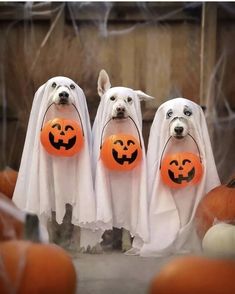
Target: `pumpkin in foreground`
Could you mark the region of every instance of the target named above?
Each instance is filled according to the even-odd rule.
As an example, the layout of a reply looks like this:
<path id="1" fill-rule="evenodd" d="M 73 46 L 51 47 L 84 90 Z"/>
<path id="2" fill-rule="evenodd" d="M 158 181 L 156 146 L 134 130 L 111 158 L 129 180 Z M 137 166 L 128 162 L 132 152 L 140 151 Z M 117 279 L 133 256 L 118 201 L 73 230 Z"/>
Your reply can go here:
<path id="1" fill-rule="evenodd" d="M 230 294 L 235 293 L 235 285 L 234 281 L 235 273 L 235 260 L 223 259 L 212 259 L 196 256 L 189 256 L 185 257 L 180 257 L 173 260 L 164 266 L 160 272 L 154 279 L 151 285 L 149 293 L 152 294 Z"/>
<path id="2" fill-rule="evenodd" d="M 235 224 L 235 177 L 226 185 L 222 185 L 215 188 L 210 191 L 200 202 L 196 212 L 195 218 L 197 229 L 198 235 L 202 240 L 208 229 L 218 222 L 224 222 L 232 224 Z"/>
<path id="3" fill-rule="evenodd" d="M 74 266 L 70 257 L 64 250 L 57 246 L 52 244 L 47 244 L 33 243 L 25 241 L 8 241 L 0 243 L 0 273 L 1 271 L 0 280 L 0 293 L 3 294 L 13 293 L 22 294 L 50 294 L 54 293 L 59 294 L 74 294 L 76 291 L 76 274 Z"/>

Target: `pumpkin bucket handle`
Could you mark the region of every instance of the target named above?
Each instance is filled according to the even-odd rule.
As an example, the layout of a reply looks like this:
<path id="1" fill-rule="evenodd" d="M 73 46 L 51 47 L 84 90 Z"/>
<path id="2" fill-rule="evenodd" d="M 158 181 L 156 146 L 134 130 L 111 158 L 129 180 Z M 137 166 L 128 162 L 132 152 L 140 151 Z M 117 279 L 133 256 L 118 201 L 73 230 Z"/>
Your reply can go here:
<path id="1" fill-rule="evenodd" d="M 163 149 L 160 160 L 160 165 L 159 169 L 161 169 L 161 166 L 162 158 L 164 154 L 165 150 L 167 146 L 167 145 L 172 137 L 171 135 L 166 142 Z M 202 164 L 202 160 L 200 150 L 198 145 L 196 141 L 193 137 L 193 136 L 188 133 L 188 134 L 192 139 L 196 145 L 197 147 L 200 161 Z"/>
<path id="2" fill-rule="evenodd" d="M 102 141 L 104 131 L 109 122 L 115 118 L 112 118 L 108 120 L 105 124 L 102 130 L 101 135 L 100 149 L 102 149 L 103 142 Z M 134 120 L 129 116 L 128 115 L 129 120 L 130 118 L 131 120 L 134 124 L 136 128 L 138 133 L 139 141 L 141 149 L 142 149 L 141 139 L 140 132 Z"/>
<path id="3" fill-rule="evenodd" d="M 80 114 L 76 106 L 72 103 L 72 104 L 75 109 L 77 113 L 81 124 L 83 137 L 84 137 L 84 130 L 83 125 Z M 43 127 L 43 126 L 46 115 L 48 111 L 53 104 L 55 104 L 54 102 L 50 104 L 47 109 L 43 117 L 41 128 L 41 132 Z"/>

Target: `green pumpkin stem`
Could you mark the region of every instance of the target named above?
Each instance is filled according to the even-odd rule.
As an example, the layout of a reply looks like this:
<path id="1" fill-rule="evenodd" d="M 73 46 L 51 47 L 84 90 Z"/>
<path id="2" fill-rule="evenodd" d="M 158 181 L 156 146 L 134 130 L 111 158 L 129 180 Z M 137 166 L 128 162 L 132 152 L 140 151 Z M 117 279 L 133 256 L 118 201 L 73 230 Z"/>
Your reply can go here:
<path id="1" fill-rule="evenodd" d="M 235 178 L 233 178 L 233 179 L 229 181 L 229 182 L 226 186 L 229 188 L 235 188 Z"/>

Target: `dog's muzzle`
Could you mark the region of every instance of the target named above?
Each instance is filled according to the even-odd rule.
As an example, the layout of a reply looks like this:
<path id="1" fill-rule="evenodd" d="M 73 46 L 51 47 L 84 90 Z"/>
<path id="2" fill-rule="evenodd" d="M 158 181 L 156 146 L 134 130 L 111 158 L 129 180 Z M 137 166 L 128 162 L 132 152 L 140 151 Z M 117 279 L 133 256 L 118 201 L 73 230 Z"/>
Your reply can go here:
<path id="1" fill-rule="evenodd" d="M 182 139 L 184 137 L 183 134 L 184 128 L 181 126 L 176 126 L 174 129 L 174 133 L 175 133 L 174 137 L 178 139 Z"/>
<path id="2" fill-rule="evenodd" d="M 114 117 L 120 119 L 125 118 L 126 111 L 125 107 L 117 107 L 116 112 L 116 116 Z"/>
<path id="3" fill-rule="evenodd" d="M 171 134 L 174 138 L 179 139 L 183 139 L 187 133 L 187 123 L 185 119 L 186 118 L 180 117 L 175 117 L 175 119 L 174 117 L 170 123 L 171 133 Z"/>
<path id="4" fill-rule="evenodd" d="M 65 91 L 63 91 L 59 93 L 59 104 L 69 104 L 69 93 Z"/>

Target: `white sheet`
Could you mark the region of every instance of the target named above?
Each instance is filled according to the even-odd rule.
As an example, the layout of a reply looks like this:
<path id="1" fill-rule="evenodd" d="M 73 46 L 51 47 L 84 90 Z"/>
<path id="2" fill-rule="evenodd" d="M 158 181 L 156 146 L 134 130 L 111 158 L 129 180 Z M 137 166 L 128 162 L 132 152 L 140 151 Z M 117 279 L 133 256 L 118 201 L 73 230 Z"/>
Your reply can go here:
<path id="1" fill-rule="evenodd" d="M 37 214 L 40 220 L 45 223 L 51 216 L 51 211 L 56 211 L 56 221 L 61 225 L 65 212 L 65 204 L 68 203 L 73 206 L 72 219 L 73 224 L 84 228 L 95 229 L 96 213 L 91 167 L 90 153 L 91 133 L 90 123 L 85 96 L 81 88 L 70 79 L 65 77 L 54 77 L 48 81 L 37 90 L 32 105 L 21 163 L 16 187 L 14 193 L 13 200 L 18 207 L 25 211 Z M 81 151 L 77 154 L 71 157 L 63 157 L 53 156 L 47 153 L 40 142 L 40 133 L 41 127 L 45 122 L 54 117 L 60 117 L 74 119 L 81 125 L 82 122 L 84 133 L 84 145 Z M 53 105 L 47 110 L 52 101 L 52 97 L 55 90 L 52 86 L 53 81 L 58 85 L 67 87 L 74 100 L 74 104 L 80 114 L 81 122 L 74 106 L 64 106 L 60 107 Z M 71 84 L 75 84 L 75 89 L 70 89 Z"/>
<path id="2" fill-rule="evenodd" d="M 200 249 L 200 243 L 195 233 L 193 221 L 195 211 L 199 202 L 206 193 L 220 183 L 215 164 L 205 118 L 202 110 L 200 106 L 193 102 L 183 98 L 177 98 L 168 101 L 161 105 L 157 111 L 151 127 L 148 146 L 147 157 L 149 201 L 150 242 L 146 242 L 139 253 L 143 256 L 164 256 L 173 253 L 178 253 L 194 251 Z M 203 175 L 200 183 L 196 186 L 190 186 L 179 189 L 171 189 L 163 183 L 160 174 L 160 160 L 165 144 L 170 136 L 169 131 L 169 121 L 175 117 L 183 116 L 189 120 L 190 127 L 189 132 L 197 142 L 200 152 L 204 169 Z M 188 152 L 198 153 L 196 145 L 191 138 L 188 136 L 183 139 L 171 139 L 167 145 L 165 152 Z M 186 104 L 193 112 L 190 117 L 184 116 L 183 111 Z M 165 119 L 168 109 L 172 109 L 174 115 L 169 119 Z"/>
<path id="3" fill-rule="evenodd" d="M 138 236 L 142 242 L 148 240 L 147 207 L 146 159 L 143 138 L 141 133 L 142 129 L 142 119 L 139 98 L 137 93 L 133 89 L 122 87 L 114 87 L 107 90 L 101 98 L 100 104 L 98 108 L 92 131 L 93 137 L 93 168 L 95 183 L 95 189 L 97 205 L 97 220 L 102 232 L 113 227 L 122 228 L 129 230 L 132 236 Z M 134 135 L 139 141 L 139 133 L 142 147 L 142 161 L 136 168 L 130 171 L 110 171 L 104 165 L 100 157 L 100 143 L 104 141 L 107 136 L 118 133 L 128 133 Z M 130 118 L 120 120 L 116 119 L 111 120 L 104 129 L 104 127 L 110 119 L 113 102 L 109 99 L 112 95 L 116 96 L 129 97 L 133 97 L 133 103 L 127 107 L 130 117 L 134 120 L 135 125 Z"/>

